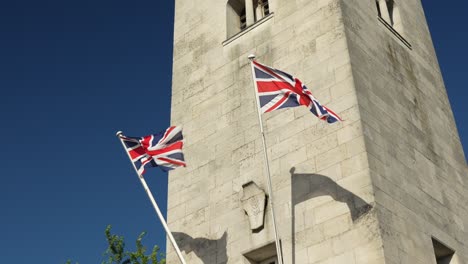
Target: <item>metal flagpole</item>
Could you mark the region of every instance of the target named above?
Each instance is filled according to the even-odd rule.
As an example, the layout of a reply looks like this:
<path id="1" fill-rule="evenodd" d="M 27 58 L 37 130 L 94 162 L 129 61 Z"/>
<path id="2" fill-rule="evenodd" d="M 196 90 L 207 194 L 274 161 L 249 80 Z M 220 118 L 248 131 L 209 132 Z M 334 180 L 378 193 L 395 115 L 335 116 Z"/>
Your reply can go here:
<path id="1" fill-rule="evenodd" d="M 130 155 L 127 150 L 125 145 L 121 137 L 124 133 L 121 131 L 117 131 L 116 135 L 119 139 L 124 149 L 127 154 L 129 159 L 132 164 L 135 171 L 143 186 L 161 222 L 166 232 L 166 233 L 175 249 L 178 256 L 182 264 L 186 264 L 186 263 L 178 246 L 172 234 L 169 229 L 165 220 L 152 194 L 144 178 L 138 171 L 138 170 L 132 160 Z"/>
<path id="2" fill-rule="evenodd" d="M 252 54 L 248 56 L 249 61 L 250 60 L 252 72 L 253 81 L 255 90 L 256 104 L 257 102 L 258 117 L 262 139 L 265 165 L 267 174 L 268 186 L 270 198 L 268 200 L 270 201 L 271 213 L 274 231 L 276 247 L 277 255 L 279 264 L 283 264 L 282 251 L 280 241 L 277 230 L 275 215 L 274 210 L 273 196 L 270 169 L 267 152 L 264 132 L 262 119 L 261 117 L 260 100 L 259 102 L 258 89 L 257 84 L 255 78 L 255 73 L 252 61 L 255 59 L 255 55 Z"/>

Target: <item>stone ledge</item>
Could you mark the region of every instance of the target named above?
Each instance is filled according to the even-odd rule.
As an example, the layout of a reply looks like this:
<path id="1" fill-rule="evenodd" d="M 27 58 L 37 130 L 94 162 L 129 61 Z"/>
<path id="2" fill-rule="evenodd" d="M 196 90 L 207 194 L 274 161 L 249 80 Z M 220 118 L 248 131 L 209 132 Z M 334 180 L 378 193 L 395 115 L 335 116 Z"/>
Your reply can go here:
<path id="1" fill-rule="evenodd" d="M 378 17 L 378 19 L 381 23 L 385 25 L 385 27 L 391 31 L 401 42 L 411 50 L 412 50 L 412 45 L 397 31 L 386 21 L 380 17 Z"/>
<path id="2" fill-rule="evenodd" d="M 225 46 L 242 36 L 249 32 L 253 29 L 255 28 L 274 17 L 274 13 L 272 11 L 272 13 L 256 22 L 245 29 L 230 37 L 224 41 L 222 43 L 223 46 Z"/>

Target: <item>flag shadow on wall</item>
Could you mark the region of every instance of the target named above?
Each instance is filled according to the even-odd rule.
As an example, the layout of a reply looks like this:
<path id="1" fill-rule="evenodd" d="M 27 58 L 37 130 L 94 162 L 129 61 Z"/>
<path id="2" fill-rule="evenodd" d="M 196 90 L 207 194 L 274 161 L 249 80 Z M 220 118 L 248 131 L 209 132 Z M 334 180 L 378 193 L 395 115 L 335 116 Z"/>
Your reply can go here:
<path id="1" fill-rule="evenodd" d="M 227 263 L 228 259 L 227 252 L 227 232 L 224 232 L 221 238 L 217 239 L 197 238 L 193 238 L 185 233 L 181 232 L 172 232 L 173 236 L 181 250 L 188 254 L 192 251 L 204 264 L 219 263 Z"/>
<path id="2" fill-rule="evenodd" d="M 328 177 L 323 175 L 317 174 L 295 173 L 295 167 L 290 168 L 291 178 L 291 200 L 292 204 L 291 208 L 292 222 L 291 226 L 292 228 L 292 250 L 293 264 L 295 264 L 295 246 L 296 242 L 295 233 L 295 206 L 301 203 L 316 197 L 325 196 L 330 196 L 337 202 L 345 203 L 349 209 L 353 223 L 372 209 L 372 206 L 358 196 L 346 189 L 342 187 Z"/>

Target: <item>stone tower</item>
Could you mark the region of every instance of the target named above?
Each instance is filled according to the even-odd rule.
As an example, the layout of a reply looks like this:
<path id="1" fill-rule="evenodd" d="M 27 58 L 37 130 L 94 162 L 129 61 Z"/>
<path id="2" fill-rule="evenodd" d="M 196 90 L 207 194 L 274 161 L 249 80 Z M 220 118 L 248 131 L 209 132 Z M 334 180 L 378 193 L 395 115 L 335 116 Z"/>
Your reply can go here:
<path id="1" fill-rule="evenodd" d="M 263 115 L 273 184 L 276 218 L 285 264 L 330 263 L 362 264 L 369 263 L 398 264 L 468 263 L 468 169 L 420 0 L 175 0 L 175 15 L 172 100 L 172 124 L 183 125 L 186 142 L 184 151 L 188 167 L 171 172 L 169 176 L 168 222 L 189 264 L 214 264 L 275 263 L 274 235 L 270 217 L 262 148 L 248 55 L 254 52 L 258 61 L 292 74 L 308 86 L 319 100 L 340 115 L 346 121 L 331 126 L 317 119 L 304 107 L 285 109 Z M 179 263 L 170 244 L 168 244 L 168 264 Z"/>

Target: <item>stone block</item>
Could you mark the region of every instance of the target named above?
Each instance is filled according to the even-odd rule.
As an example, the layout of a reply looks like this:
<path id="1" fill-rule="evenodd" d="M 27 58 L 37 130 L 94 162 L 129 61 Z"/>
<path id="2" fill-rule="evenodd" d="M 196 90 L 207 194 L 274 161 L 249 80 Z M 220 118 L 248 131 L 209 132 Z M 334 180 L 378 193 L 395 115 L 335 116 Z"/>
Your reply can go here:
<path id="1" fill-rule="evenodd" d="M 334 201 L 332 201 L 315 208 L 314 209 L 314 218 L 317 224 L 319 224 L 332 219 L 336 217 L 349 214 L 349 209 L 346 203 L 342 203 Z"/>
<path id="2" fill-rule="evenodd" d="M 337 147 L 332 149 L 315 157 L 316 167 L 317 165 L 317 170 L 321 170 L 325 169 L 342 161 L 344 156 L 345 156 L 346 150 L 344 146 L 339 146 Z"/>

